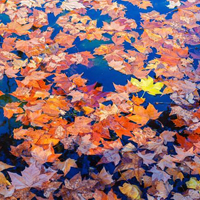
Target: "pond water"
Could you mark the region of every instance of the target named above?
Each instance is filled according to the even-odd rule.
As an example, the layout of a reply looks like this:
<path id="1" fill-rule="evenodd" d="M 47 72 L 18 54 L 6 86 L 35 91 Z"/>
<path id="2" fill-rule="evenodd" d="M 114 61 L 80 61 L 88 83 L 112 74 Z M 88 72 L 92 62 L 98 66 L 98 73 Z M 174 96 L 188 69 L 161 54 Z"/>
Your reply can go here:
<path id="1" fill-rule="evenodd" d="M 17 188 L 17 184 L 7 171 L 19 174 L 35 160 L 46 168 L 54 166 L 55 160 L 64 161 L 71 158 L 77 163 L 63 175 L 62 169 L 54 168 L 58 174 L 57 180 L 62 186 L 65 179 L 72 179 L 79 171 L 83 178 L 91 178 L 100 182 L 96 187 L 95 197 L 114 191 L 119 199 L 141 199 L 178 199 L 183 193 L 183 197 L 191 198 L 186 185 L 191 175 L 198 179 L 200 175 L 190 166 L 199 164 L 196 157 L 200 152 L 197 144 L 193 149 L 193 157 L 196 161 L 191 160 L 191 156 L 184 161 L 188 168 L 181 171 L 182 167 L 181 160 L 175 160 L 177 153 L 174 147 L 181 147 L 185 152 L 189 150 L 195 138 L 199 139 L 198 121 L 200 117 L 199 102 L 200 74 L 199 65 L 200 52 L 199 3 L 194 0 L 184 1 L 174 0 L 170 1 L 160 0 L 105 0 L 101 1 L 87 0 L 66 1 L 37 0 L 31 1 L 21 0 L 11 1 L 0 1 L 1 10 L 0 19 L 0 46 L 1 50 L 0 75 L 0 89 L 2 93 L 0 97 L 0 161 L 15 166 L 3 172 L 7 180 Z M 135 159 L 135 157 L 126 157 L 122 149 L 127 144 L 135 145 L 131 152 L 135 152 L 140 160 L 138 169 L 145 171 L 141 180 L 139 175 L 131 175 L 130 179 L 124 175 L 123 179 L 120 174 L 129 169 L 131 174 L 134 167 L 126 167 L 122 170 L 125 160 Z M 30 191 L 35 195 L 32 199 L 51 199 L 44 194 L 45 188 L 41 189 L 33 186 Z M 131 188 L 139 193 L 134 198 L 127 192 L 119 192 L 124 189 L 119 189 L 126 182 L 138 187 Z M 52 199 L 68 199 L 65 193 L 55 189 L 51 194 Z M 156 175 L 154 168 L 159 168 L 159 175 L 165 176 L 158 179 L 152 177 L 152 189 L 143 179 Z M 74 146 L 66 149 L 64 138 L 60 136 L 55 136 L 58 132 L 66 135 Z M 147 135 L 147 139 L 138 138 L 130 136 L 136 129 Z M 34 154 L 40 147 L 43 152 L 51 151 L 44 162 L 38 152 Z M 157 145 L 159 140 L 163 141 L 159 154 L 155 148 L 150 148 L 151 142 Z M 110 175 L 104 174 L 107 178 L 95 177 L 104 167 Z M 116 157 L 109 162 L 104 152 L 114 153 Z M 142 157 L 141 151 L 144 155 L 156 153 L 152 158 Z M 149 82 L 142 86 L 142 81 L 147 82 L 149 77 L 153 78 L 152 83 Z M 96 137 L 100 137 L 98 129 L 102 131 L 102 138 L 95 142 Z M 168 155 L 170 160 L 162 160 L 163 155 Z M 175 173 L 181 173 L 183 177 L 175 177 Z M 32 142 L 39 133 L 38 141 Z M 149 104 L 153 106 L 152 110 L 148 111 Z M 169 137 L 162 135 L 165 130 Z M 110 193 L 109 200 L 115 199 Z M 54 158 L 55 154 L 60 154 L 59 158 Z M 174 168 L 175 172 L 169 170 L 170 166 Z M 168 189 L 163 188 L 166 181 Z M 155 86 L 155 94 L 151 92 Z M 79 139 L 71 139 L 73 135 Z M 159 186 L 164 193 L 159 192 Z M 144 102 L 137 103 L 143 98 Z M 22 147 L 25 143 L 30 146 Z M 166 163 L 161 166 L 161 161 Z M 134 97 L 139 99 L 134 101 Z"/>

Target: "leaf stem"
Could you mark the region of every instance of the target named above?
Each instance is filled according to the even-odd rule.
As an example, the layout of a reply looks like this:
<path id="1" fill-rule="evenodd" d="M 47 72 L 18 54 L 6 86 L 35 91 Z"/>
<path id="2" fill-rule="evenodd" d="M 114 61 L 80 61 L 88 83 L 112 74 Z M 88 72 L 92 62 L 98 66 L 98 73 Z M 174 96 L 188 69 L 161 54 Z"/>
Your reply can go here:
<path id="1" fill-rule="evenodd" d="M 144 91 L 141 97 L 139 98 L 143 98 L 143 96 L 144 96 L 146 92 Z"/>

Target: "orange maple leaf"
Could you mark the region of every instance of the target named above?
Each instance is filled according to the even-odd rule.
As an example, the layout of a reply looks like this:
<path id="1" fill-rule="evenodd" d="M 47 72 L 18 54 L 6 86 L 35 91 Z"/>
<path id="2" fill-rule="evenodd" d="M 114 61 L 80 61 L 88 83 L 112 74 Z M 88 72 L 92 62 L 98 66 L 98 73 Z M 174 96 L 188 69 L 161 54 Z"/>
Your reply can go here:
<path id="1" fill-rule="evenodd" d="M 149 103 L 149 104 L 146 110 L 143 106 L 134 106 L 133 112 L 135 114 L 131 116 L 126 117 L 128 118 L 128 119 L 137 123 L 138 124 L 145 125 L 150 119 L 155 120 L 160 116 L 161 112 L 158 112 L 153 105 Z"/>

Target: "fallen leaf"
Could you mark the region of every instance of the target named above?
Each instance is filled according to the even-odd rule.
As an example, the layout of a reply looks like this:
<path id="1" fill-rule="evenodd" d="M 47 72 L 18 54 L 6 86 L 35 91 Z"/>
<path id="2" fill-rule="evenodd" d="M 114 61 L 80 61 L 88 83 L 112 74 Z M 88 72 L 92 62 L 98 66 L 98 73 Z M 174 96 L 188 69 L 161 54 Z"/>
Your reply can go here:
<path id="1" fill-rule="evenodd" d="M 186 182 L 187 188 L 198 190 L 200 191 L 200 181 L 197 180 L 197 178 L 193 177 L 191 178 L 190 179 L 190 180 Z"/>
<path id="2" fill-rule="evenodd" d="M 123 186 L 121 186 L 119 187 L 120 191 L 128 197 L 133 200 L 137 200 L 137 199 L 139 200 L 141 197 L 141 192 L 137 186 L 136 185 L 132 185 L 127 183 L 124 183 Z"/>
<path id="3" fill-rule="evenodd" d="M 9 165 L 0 161 L 0 171 L 2 171 L 6 169 L 14 167 L 14 166 Z"/>
<path id="4" fill-rule="evenodd" d="M 54 169 L 58 169 L 63 171 L 65 176 L 69 171 L 70 171 L 71 167 L 77 168 L 76 161 L 76 160 L 69 158 L 67 160 L 63 162 L 59 161 L 57 161 L 53 163 Z"/>
<path id="5" fill-rule="evenodd" d="M 149 103 L 146 110 L 143 106 L 136 106 L 136 104 L 133 108 L 133 111 L 134 115 L 126 117 L 130 120 L 142 125 L 145 125 L 150 119 L 155 120 L 160 116 L 161 112 L 159 112 L 155 109 L 153 105 Z"/>
<path id="6" fill-rule="evenodd" d="M 154 84 L 153 81 L 154 83 L 153 77 L 152 79 L 149 75 L 148 78 L 141 79 L 140 83 L 137 79 L 133 78 L 131 78 L 131 83 L 139 88 L 144 91 L 152 95 L 161 94 L 163 93 L 159 91 L 161 90 L 161 89 L 164 85 L 164 83 L 160 82 L 158 82 Z"/>
<path id="7" fill-rule="evenodd" d="M 81 2 L 80 4 L 79 0 L 66 0 L 62 2 L 61 8 L 64 10 L 72 10 L 76 9 L 85 8 L 85 7 Z"/>
<path id="8" fill-rule="evenodd" d="M 49 180 L 56 172 L 51 169 L 50 171 L 50 168 L 48 173 L 48 171 L 45 173 L 41 173 L 41 168 L 36 166 L 36 164 L 34 163 L 27 167 L 21 172 L 22 174 L 22 176 L 19 175 L 15 173 L 9 172 L 8 172 L 12 182 L 12 185 L 15 186 L 15 189 L 21 189 L 35 187 L 41 187 L 43 183 Z"/>

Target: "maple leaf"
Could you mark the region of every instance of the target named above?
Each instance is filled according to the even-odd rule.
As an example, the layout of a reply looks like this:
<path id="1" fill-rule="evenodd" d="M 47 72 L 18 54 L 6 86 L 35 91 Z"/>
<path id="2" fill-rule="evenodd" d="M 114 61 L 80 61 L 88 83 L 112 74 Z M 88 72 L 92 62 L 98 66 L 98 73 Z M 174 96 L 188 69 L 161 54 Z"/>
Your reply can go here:
<path id="1" fill-rule="evenodd" d="M 132 100 L 133 101 L 135 105 L 139 106 L 139 105 L 144 103 L 145 102 L 145 98 L 140 98 L 136 96 L 133 95 Z"/>
<path id="2" fill-rule="evenodd" d="M 78 199 L 76 200 L 83 199 L 89 199 L 93 198 L 94 192 L 93 194 L 94 189 L 94 185 L 95 186 L 97 182 L 98 181 L 89 179 L 87 180 L 82 180 L 80 173 L 78 173 L 69 180 L 67 179 L 65 179 L 65 186 L 61 189 L 59 193 L 61 194 L 63 198 L 68 199 Z"/>
<path id="3" fill-rule="evenodd" d="M 153 82 L 153 77 L 152 79 L 149 75 L 148 78 L 141 79 L 140 83 L 137 79 L 133 78 L 131 78 L 131 83 L 136 86 L 142 90 L 147 92 L 148 93 L 152 95 L 161 94 L 163 93 L 161 92 L 160 91 L 162 87 L 163 87 L 164 83 L 160 82 L 153 84 L 154 80 Z"/>
<path id="4" fill-rule="evenodd" d="M 196 179 L 198 178 L 193 177 L 191 178 L 190 179 L 190 180 L 186 182 L 187 188 L 198 190 L 200 191 L 200 181 L 198 180 Z"/>
<path id="5" fill-rule="evenodd" d="M 141 168 L 141 161 L 140 157 L 136 154 L 134 154 L 131 152 L 129 153 L 124 153 L 123 156 L 122 161 L 118 167 L 114 170 L 117 171 L 121 171 L 128 170 L 121 174 L 121 176 L 119 180 L 127 180 L 133 178 L 131 177 L 136 177 L 136 178 L 140 183 L 142 182 L 142 178 L 145 172 L 145 170 Z"/>
<path id="6" fill-rule="evenodd" d="M 23 26 L 18 23 L 19 22 L 14 21 L 12 23 L 11 21 L 8 25 L 8 31 L 10 32 L 14 32 L 19 35 L 21 35 L 19 36 L 27 34 L 29 29 L 32 27 L 33 23 L 31 23 L 24 25 Z"/>
<path id="7" fill-rule="evenodd" d="M 79 146 L 77 150 L 77 151 L 79 155 L 84 154 L 90 154 L 90 150 L 91 150 L 97 147 L 97 145 L 93 144 L 93 141 L 89 139 L 91 139 L 91 135 L 89 134 L 84 136 L 81 138 L 80 146 L 79 144 Z"/>
<path id="8" fill-rule="evenodd" d="M 110 115 L 117 114 L 119 112 L 118 108 L 114 103 L 111 107 L 111 105 L 105 106 L 104 104 L 100 104 L 99 108 L 100 109 L 96 111 L 95 114 L 96 115 L 100 118 L 100 122 L 101 121 L 105 119 Z"/>
<path id="9" fill-rule="evenodd" d="M 0 174 L 0 185 L 1 183 L 0 190 L 0 198 L 4 199 L 8 197 L 12 198 L 13 196 L 14 190 L 15 190 L 14 186 L 10 185 L 8 186 L 1 182 L 2 177 L 1 179 L 1 172 Z"/>
<path id="10" fill-rule="evenodd" d="M 97 200 L 112 200 L 110 199 L 115 200 L 119 200 L 117 197 L 117 196 L 111 189 L 108 194 L 106 194 L 100 190 L 95 190 L 94 199 Z"/>
<path id="11" fill-rule="evenodd" d="M 119 117 L 116 114 L 114 117 L 110 118 L 112 121 L 112 123 L 110 125 L 110 129 L 114 130 L 117 135 L 118 135 L 121 139 L 123 135 L 126 135 L 132 137 L 132 133 L 131 132 L 136 128 L 138 128 L 138 125 L 131 122 L 127 118 L 123 116 Z"/>
<path id="12" fill-rule="evenodd" d="M 136 5 L 140 8 L 147 9 L 147 7 L 152 7 L 152 5 L 150 1 L 148 0 L 123 0 L 126 1 L 130 2 L 134 5 Z"/>
<path id="13" fill-rule="evenodd" d="M 128 140 L 131 140 L 135 142 L 137 142 L 137 143 L 139 146 L 144 145 L 146 145 L 148 140 L 151 140 L 156 134 L 157 133 L 150 128 L 144 128 L 143 130 L 138 128 L 136 128 L 133 132 L 133 136 Z"/>
<path id="14" fill-rule="evenodd" d="M 14 191 L 14 187 L 11 186 L 9 189 L 8 186 L 12 185 L 9 183 L 11 182 L 9 182 L 1 171 L 5 170 L 6 169 L 14 167 L 14 166 L 9 165 L 0 161 L 0 195 L 1 193 L 4 197 L 8 197 L 12 196 L 12 195 Z"/>
<path id="15" fill-rule="evenodd" d="M 46 173 L 41 173 L 41 167 L 36 166 L 35 162 L 28 167 L 26 167 L 24 171 L 20 172 L 22 173 L 22 176 L 19 175 L 15 173 L 9 172 L 8 172 L 12 182 L 12 185 L 17 189 L 21 189 L 35 187 L 41 187 L 43 183 L 49 180 L 49 179 L 57 172 L 53 170 L 49 168 L 50 169 L 47 169 Z"/>
<path id="16" fill-rule="evenodd" d="M 141 192 L 139 188 L 135 185 L 127 184 L 129 183 L 124 183 L 122 187 L 121 186 L 119 187 L 120 191 L 128 197 L 133 200 L 137 200 L 141 199 Z"/>
<path id="17" fill-rule="evenodd" d="M 75 118 L 75 122 L 68 127 L 67 130 L 70 134 L 74 135 L 78 135 L 80 133 L 89 133 L 91 131 L 91 127 L 90 122 L 93 120 L 87 117 L 81 116 L 79 118 L 79 116 Z"/>
<path id="18" fill-rule="evenodd" d="M 182 172 L 178 169 L 176 169 L 176 166 L 174 162 L 174 166 L 171 167 L 167 166 L 169 167 L 166 171 L 168 174 L 173 176 L 173 180 L 176 181 L 174 180 L 180 179 L 182 181 L 184 178 L 184 176 Z M 160 168 L 163 170 L 164 170 L 164 168 Z M 167 154 L 166 156 L 168 156 Z"/>
<path id="19" fill-rule="evenodd" d="M 102 185 L 111 185 L 112 181 L 113 183 L 112 175 L 111 175 L 106 171 L 104 167 L 103 168 L 99 174 L 98 175 L 93 173 L 91 174 L 92 178 L 96 179 L 94 180 L 99 180 Z"/>
<path id="20" fill-rule="evenodd" d="M 153 185 L 152 178 L 148 176 L 144 175 L 146 176 L 143 176 L 144 188 L 146 188 Z M 151 199 L 147 199 L 150 200 L 155 200 L 153 199 L 149 198 Z M 148 195 L 147 195 L 148 197 L 150 196 Z"/>
<path id="21" fill-rule="evenodd" d="M 2 185 L 6 185 L 4 186 L 10 185 L 10 183 L 6 178 L 2 172 L 0 172 L 0 184 Z"/>
<path id="22" fill-rule="evenodd" d="M 176 151 L 177 155 L 173 156 L 175 158 L 180 161 L 183 161 L 186 157 L 190 156 L 194 156 L 193 147 L 191 147 L 188 151 L 184 151 L 184 149 L 176 147 L 175 145 L 174 147 Z"/>
<path id="23" fill-rule="evenodd" d="M 150 119 L 155 120 L 160 116 L 161 112 L 158 112 L 153 105 L 149 103 L 146 110 L 144 107 L 140 106 L 135 106 L 133 107 L 133 111 L 134 115 L 126 117 L 130 120 L 142 125 L 145 125 Z"/>
<path id="24" fill-rule="evenodd" d="M 25 86 L 26 85 L 30 83 L 30 81 L 38 80 L 42 80 L 49 76 L 50 74 L 51 73 L 46 73 L 42 71 L 31 71 L 24 79 L 22 82 Z"/>
<path id="25" fill-rule="evenodd" d="M 82 108 L 84 111 L 86 115 L 87 115 L 93 112 L 94 110 L 94 109 L 88 106 L 83 106 Z"/>
<path id="26" fill-rule="evenodd" d="M 139 163 L 140 158 L 139 157 L 137 154 L 132 154 L 132 152 L 130 153 L 124 153 L 123 156 L 122 161 L 119 166 L 114 170 L 117 171 L 121 171 L 129 169 L 139 169 L 141 167 Z"/>
<path id="27" fill-rule="evenodd" d="M 123 31 L 125 29 L 126 25 L 120 25 L 120 23 L 116 21 L 111 22 L 109 25 L 107 22 L 103 22 L 103 26 L 104 24 L 103 29 L 104 29 L 108 31 Z"/>
<path id="28" fill-rule="evenodd" d="M 64 172 L 64 176 L 65 175 L 70 171 L 71 167 L 77 168 L 77 166 L 75 162 L 76 160 L 69 158 L 65 161 L 63 162 L 58 161 L 54 162 L 53 166 L 54 166 L 55 169 L 59 169 L 63 171 Z"/>
<path id="29" fill-rule="evenodd" d="M 157 34 L 156 34 L 151 31 L 145 29 L 144 32 L 146 34 L 147 34 L 149 38 L 155 42 L 157 42 L 163 38 L 159 35 Z"/>
<path id="30" fill-rule="evenodd" d="M 200 198 L 200 194 L 198 190 L 196 190 L 190 189 L 188 192 L 189 197 L 190 199 L 199 200 Z M 187 195 L 187 197 L 188 197 L 188 196 Z"/>
<path id="31" fill-rule="evenodd" d="M 192 174 L 199 174 L 200 172 L 200 159 L 199 158 L 195 156 L 192 162 L 186 162 L 186 163 L 190 168 L 192 170 Z"/>
<path id="32" fill-rule="evenodd" d="M 61 31 L 60 30 L 59 34 L 57 34 L 55 38 L 55 42 L 59 44 L 68 48 L 72 47 L 73 45 L 73 41 L 74 43 L 75 37 L 73 35 L 67 34 Z"/>
<path id="33" fill-rule="evenodd" d="M 34 10 L 33 12 L 34 22 L 34 26 L 37 27 L 41 27 L 45 25 L 48 25 L 48 21 L 47 14 L 45 12 L 37 10 Z"/>
<path id="34" fill-rule="evenodd" d="M 132 179 L 134 176 L 138 181 L 138 182 L 142 183 L 143 179 L 143 175 L 145 174 L 145 170 L 141 168 L 137 168 L 139 169 L 130 169 L 126 171 L 121 173 L 121 176 L 119 180 L 118 178 L 118 181 L 123 180 L 127 181 L 128 179 Z"/>
<path id="35" fill-rule="evenodd" d="M 167 142 L 173 142 L 176 140 L 172 137 L 177 134 L 175 133 L 177 132 L 167 131 L 163 131 L 160 135 L 163 140 L 164 140 L 164 144 L 167 144 Z"/>
<path id="36" fill-rule="evenodd" d="M 73 97 L 72 98 L 71 102 L 81 101 L 79 100 L 83 99 L 84 95 L 84 94 L 78 91 L 73 91 L 75 90 L 71 91 L 68 95 Z"/>
<path id="37" fill-rule="evenodd" d="M 54 151 L 53 147 L 50 144 L 48 148 L 44 150 L 42 147 L 34 145 L 32 145 L 31 152 L 32 157 L 37 161 L 42 164 L 44 164 L 46 162 L 52 162 L 56 160 L 57 160 L 57 158 L 62 154 L 55 154 Z"/>
<path id="38" fill-rule="evenodd" d="M 179 0 L 177 1 L 173 0 L 168 2 L 170 3 L 167 7 L 171 9 L 172 9 L 176 7 L 178 7 L 182 4 L 181 3 Z"/>
<path id="39" fill-rule="evenodd" d="M 34 38 L 30 40 L 18 40 L 15 45 L 16 48 L 21 51 L 27 53 L 25 54 L 29 57 L 36 55 L 39 55 L 41 52 L 45 50 L 45 44 L 43 40 L 39 40 L 38 38 Z"/>
<path id="40" fill-rule="evenodd" d="M 10 119 L 13 115 L 14 114 L 19 113 L 23 113 L 23 109 L 19 107 L 17 107 L 21 104 L 17 102 L 11 102 L 13 103 L 9 103 L 5 105 L 7 106 L 3 107 L 5 117 L 9 118 Z"/>
<path id="41" fill-rule="evenodd" d="M 173 200 L 190 200 L 192 199 L 188 196 L 186 196 L 186 197 L 179 193 L 175 193 L 173 196 Z"/>
<path id="42" fill-rule="evenodd" d="M 131 143 L 129 143 L 125 145 L 121 151 L 123 153 L 127 152 L 131 152 L 137 149 L 136 148 L 132 143 Z"/>
<path id="43" fill-rule="evenodd" d="M 156 196 L 163 197 L 161 198 L 166 199 L 173 188 L 174 187 L 167 182 L 168 183 L 164 183 L 161 181 L 162 182 L 158 182 L 158 185 L 157 183 L 156 188 L 158 192 L 157 191 Z"/>
<path id="44" fill-rule="evenodd" d="M 41 7 L 41 4 L 45 2 L 42 0 L 20 0 L 20 4 L 23 5 L 24 5 L 30 8 L 33 7 L 37 7 L 35 6 L 40 7 Z"/>
<path id="45" fill-rule="evenodd" d="M 102 200 L 100 199 L 108 200 L 107 194 L 106 194 L 100 190 L 97 190 L 96 188 L 94 195 L 94 199 L 97 200 Z"/>
<path id="46" fill-rule="evenodd" d="M 110 190 L 107 196 L 108 198 L 108 200 L 110 199 L 114 200 L 118 200 L 120 199 L 116 197 L 118 196 L 112 191 L 114 190 Z"/>
<path id="47" fill-rule="evenodd" d="M 7 51 L 12 51 L 14 48 L 14 46 L 16 38 L 5 38 L 2 45 L 2 48 Z"/>
<path id="48" fill-rule="evenodd" d="M 0 161 L 0 171 L 2 171 L 6 169 L 14 167 L 14 166 L 9 165 Z"/>
<path id="49" fill-rule="evenodd" d="M 162 159 L 159 161 L 157 165 L 163 170 L 166 168 L 164 167 L 175 168 L 176 166 L 175 162 L 179 161 L 177 160 L 179 159 L 174 158 L 169 155 L 164 155 Z"/>
<path id="50" fill-rule="evenodd" d="M 103 163 L 107 163 L 114 162 L 115 166 L 116 165 L 120 162 L 120 155 L 118 154 L 118 150 L 105 150 L 103 153 L 103 157 L 101 159 L 98 163 L 99 164 Z"/>
<path id="51" fill-rule="evenodd" d="M 149 164 L 155 163 L 155 161 L 153 159 L 155 155 L 156 154 L 146 153 L 147 154 L 143 153 L 143 154 L 139 152 L 136 154 L 143 159 L 143 163 L 147 165 L 151 165 Z"/>
<path id="52" fill-rule="evenodd" d="M 158 169 L 157 168 L 155 165 L 151 170 L 148 170 L 153 173 L 152 178 L 153 181 L 157 179 L 159 181 L 161 181 L 161 179 L 164 183 L 168 181 L 169 178 L 170 180 L 170 176 L 165 172 Z"/>
<path id="53" fill-rule="evenodd" d="M 81 2 L 80 4 L 79 0 L 67 0 L 63 1 L 63 2 L 61 6 L 62 9 L 65 10 L 72 10 L 76 9 L 85 8 L 85 7 Z"/>

